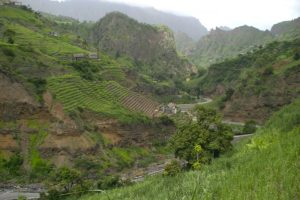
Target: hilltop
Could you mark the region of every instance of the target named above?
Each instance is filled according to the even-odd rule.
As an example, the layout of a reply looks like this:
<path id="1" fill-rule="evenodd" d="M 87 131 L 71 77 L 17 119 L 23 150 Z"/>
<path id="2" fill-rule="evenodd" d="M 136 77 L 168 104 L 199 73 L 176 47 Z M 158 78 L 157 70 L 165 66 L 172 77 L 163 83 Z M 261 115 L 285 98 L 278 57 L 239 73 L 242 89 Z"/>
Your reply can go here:
<path id="1" fill-rule="evenodd" d="M 202 38 L 198 41 L 194 50 L 192 51 L 190 56 L 194 63 L 195 63 L 201 67 L 208 67 L 209 65 L 227 58 L 233 57 L 240 53 L 244 53 L 259 45 L 262 45 L 272 40 L 272 34 L 267 31 L 261 31 L 253 27 L 246 26 L 242 26 L 236 28 L 232 30 L 223 30 L 219 28 L 214 29 L 207 35 Z"/>
<path id="2" fill-rule="evenodd" d="M 81 21 L 97 21 L 108 13 L 116 11 L 122 12 L 130 17 L 135 19 L 141 22 L 154 25 L 159 25 L 161 24 L 169 27 L 175 32 L 183 32 L 190 36 L 193 40 L 197 40 L 207 33 L 207 30 L 196 18 L 184 16 L 179 16 L 172 14 L 156 10 L 153 8 L 144 8 L 136 7 L 120 3 L 109 2 L 105 1 L 79 0 L 75 0 L 60 2 L 53 1 L 47 0 L 21 0 L 25 5 L 29 5 L 35 10 L 43 12 L 50 13 L 56 15 L 68 16 L 77 19 Z"/>
<path id="3" fill-rule="evenodd" d="M 253 27 L 245 26 L 241 26 L 236 28 L 232 30 L 228 29 L 216 28 L 215 30 L 211 30 L 207 35 L 203 37 L 197 42 L 195 48 L 190 52 L 189 56 L 194 63 L 201 67 L 207 68 L 212 64 L 223 61 L 228 58 L 233 58 L 239 54 L 243 54 L 256 48 L 260 46 L 263 46 L 273 41 L 281 40 L 291 40 L 299 38 L 299 18 L 293 20 L 279 23 L 272 26 L 271 31 L 262 31 L 257 29 Z"/>
<path id="4" fill-rule="evenodd" d="M 128 56 L 136 62 L 141 64 L 137 68 L 138 71 L 142 71 L 158 80 L 172 79 L 172 77 L 183 77 L 188 76 L 193 72 L 195 72 L 192 65 L 186 60 L 179 57 L 176 51 L 174 36 L 171 30 L 164 26 L 159 26 L 155 27 L 148 25 L 139 23 L 123 14 L 121 13 L 115 12 L 107 15 L 103 18 L 95 25 L 93 37 L 94 40 L 97 44 L 99 49 L 108 53 L 112 56 L 118 57 L 122 55 Z"/>

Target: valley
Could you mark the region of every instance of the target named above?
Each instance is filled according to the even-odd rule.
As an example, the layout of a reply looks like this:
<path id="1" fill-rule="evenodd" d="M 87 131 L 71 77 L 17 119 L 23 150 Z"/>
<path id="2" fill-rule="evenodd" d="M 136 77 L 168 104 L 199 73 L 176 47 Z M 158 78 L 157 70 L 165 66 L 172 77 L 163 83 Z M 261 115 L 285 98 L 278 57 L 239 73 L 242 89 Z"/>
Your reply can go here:
<path id="1" fill-rule="evenodd" d="M 300 79 L 300 46 L 299 18 L 275 24 L 269 31 L 263 31 L 250 26 L 243 26 L 232 29 L 221 27 L 208 31 L 197 19 L 161 12 L 154 9 L 140 8 L 109 2 L 88 1 L 83 7 L 103 7 L 96 13 L 88 15 L 85 9 L 78 9 L 83 2 L 76 0 L 58 3 L 44 0 L 47 7 L 42 5 L 40 0 L 29 1 L 21 0 L 22 4 L 15 1 L 0 2 L 0 199 L 84 200 L 121 199 L 127 200 L 176 199 L 297 199 L 299 195 L 299 171 Z M 81 12 L 76 16 L 69 10 L 64 12 L 67 7 Z M 89 18 L 93 21 L 82 21 Z"/>

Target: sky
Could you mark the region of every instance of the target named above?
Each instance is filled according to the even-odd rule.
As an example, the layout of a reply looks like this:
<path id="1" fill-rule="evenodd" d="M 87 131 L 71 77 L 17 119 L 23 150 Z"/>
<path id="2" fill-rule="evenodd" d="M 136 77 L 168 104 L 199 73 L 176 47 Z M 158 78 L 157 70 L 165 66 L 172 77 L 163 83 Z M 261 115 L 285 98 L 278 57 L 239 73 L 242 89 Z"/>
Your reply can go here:
<path id="1" fill-rule="evenodd" d="M 219 26 L 226 26 L 233 28 L 243 25 L 247 25 L 256 27 L 262 30 L 270 29 L 273 24 L 283 21 L 294 19 L 300 16 L 300 0 L 107 0 L 110 1 L 118 2 L 145 7 L 152 7 L 158 10 L 171 12 L 175 14 L 192 16 L 198 18 L 203 25 L 209 29 Z"/>

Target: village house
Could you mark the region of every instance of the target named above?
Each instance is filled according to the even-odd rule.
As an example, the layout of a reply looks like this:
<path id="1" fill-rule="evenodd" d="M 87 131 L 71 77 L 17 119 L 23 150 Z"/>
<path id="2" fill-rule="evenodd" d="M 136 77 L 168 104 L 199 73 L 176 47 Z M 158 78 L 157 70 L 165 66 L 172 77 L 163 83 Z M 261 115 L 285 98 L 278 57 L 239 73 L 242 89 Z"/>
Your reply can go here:
<path id="1" fill-rule="evenodd" d="M 98 57 L 97 53 L 89 53 L 88 56 L 88 58 L 93 59 L 98 59 Z"/>
<path id="2" fill-rule="evenodd" d="M 51 36 L 58 37 L 60 35 L 56 32 L 50 31 L 52 32 L 49 32 L 50 37 Z"/>
<path id="3" fill-rule="evenodd" d="M 13 5 L 18 6 L 22 5 L 21 2 L 16 1 L 12 0 L 0 0 L 0 5 Z"/>
<path id="4" fill-rule="evenodd" d="M 166 114 L 173 115 L 171 114 L 176 114 L 178 110 L 175 103 L 170 103 L 166 105 L 162 105 L 160 108 L 160 112 L 161 111 Z"/>
<path id="5" fill-rule="evenodd" d="M 73 61 L 78 61 L 86 58 L 85 54 L 81 53 L 77 53 L 79 54 L 73 54 L 73 58 L 72 56 Z"/>

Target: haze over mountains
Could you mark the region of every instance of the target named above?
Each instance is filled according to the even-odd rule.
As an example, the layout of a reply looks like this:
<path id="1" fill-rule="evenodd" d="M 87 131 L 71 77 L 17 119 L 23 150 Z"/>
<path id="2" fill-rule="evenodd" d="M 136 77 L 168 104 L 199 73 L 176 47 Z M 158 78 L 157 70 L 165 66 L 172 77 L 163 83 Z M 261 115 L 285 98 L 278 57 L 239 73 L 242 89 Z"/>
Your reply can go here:
<path id="1" fill-rule="evenodd" d="M 300 36 L 300 18 L 289 21 L 281 22 L 272 26 L 271 30 L 262 31 L 254 27 L 248 26 L 241 26 L 236 28 L 232 30 L 225 30 L 222 28 L 217 28 L 211 31 L 205 36 L 200 39 L 190 52 L 189 56 L 192 61 L 196 64 L 201 67 L 207 67 L 213 63 L 222 61 L 227 58 L 231 58 L 236 56 L 239 54 L 244 54 L 249 51 L 259 46 L 262 46 L 266 44 L 275 40 L 292 40 Z"/>
<path id="2" fill-rule="evenodd" d="M 103 17 L 106 14 L 110 12 L 117 11 L 121 12 L 141 22 L 152 24 L 162 24 L 166 25 L 171 28 L 175 32 L 181 32 L 185 33 L 195 40 L 199 39 L 208 32 L 206 28 L 199 22 L 199 20 L 193 17 L 181 16 L 159 11 L 152 8 L 145 8 L 130 6 L 125 4 L 109 2 L 90 0 L 73 0 L 61 2 L 56 1 L 44 0 L 21 0 L 22 3 L 26 5 L 30 5 L 34 10 L 38 10 L 42 12 L 50 13 L 55 15 L 59 15 L 68 16 L 77 19 L 81 21 L 96 21 Z"/>

